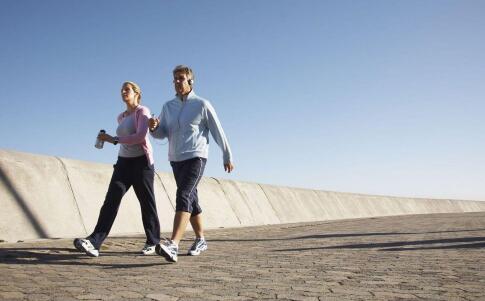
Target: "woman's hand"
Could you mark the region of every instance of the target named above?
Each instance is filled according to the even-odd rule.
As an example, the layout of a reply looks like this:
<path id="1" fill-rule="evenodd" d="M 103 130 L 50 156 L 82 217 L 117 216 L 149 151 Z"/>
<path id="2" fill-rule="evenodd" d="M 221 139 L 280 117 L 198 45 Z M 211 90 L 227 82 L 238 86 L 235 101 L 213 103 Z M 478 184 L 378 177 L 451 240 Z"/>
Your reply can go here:
<path id="1" fill-rule="evenodd" d="M 113 143 L 115 139 L 114 138 L 114 137 L 108 134 L 104 133 L 99 133 L 97 137 L 99 139 L 102 141 L 107 141 L 105 142 Z"/>

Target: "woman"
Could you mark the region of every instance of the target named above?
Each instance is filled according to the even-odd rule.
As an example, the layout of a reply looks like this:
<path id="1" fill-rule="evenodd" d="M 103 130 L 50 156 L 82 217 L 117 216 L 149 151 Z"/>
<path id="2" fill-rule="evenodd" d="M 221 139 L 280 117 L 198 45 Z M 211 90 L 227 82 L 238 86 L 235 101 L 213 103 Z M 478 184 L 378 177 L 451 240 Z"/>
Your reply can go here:
<path id="1" fill-rule="evenodd" d="M 152 147 L 148 138 L 148 121 L 150 117 L 149 109 L 141 105 L 141 90 L 135 82 L 126 82 L 122 84 L 121 95 L 126 105 L 126 110 L 118 116 L 118 126 L 115 137 L 104 133 L 97 135 L 100 140 L 111 143 L 115 145 L 120 144 L 119 154 L 104 202 L 100 212 L 97 224 L 92 234 L 85 239 L 78 238 L 74 239 L 74 247 L 90 256 L 97 257 L 102 243 L 108 235 L 117 214 L 122 197 L 132 185 L 140 203 L 143 223 L 147 239 L 141 254 L 148 255 L 155 253 L 155 246 L 160 242 L 160 227 L 157 213 L 153 186 L 154 178 L 154 171 Z"/>

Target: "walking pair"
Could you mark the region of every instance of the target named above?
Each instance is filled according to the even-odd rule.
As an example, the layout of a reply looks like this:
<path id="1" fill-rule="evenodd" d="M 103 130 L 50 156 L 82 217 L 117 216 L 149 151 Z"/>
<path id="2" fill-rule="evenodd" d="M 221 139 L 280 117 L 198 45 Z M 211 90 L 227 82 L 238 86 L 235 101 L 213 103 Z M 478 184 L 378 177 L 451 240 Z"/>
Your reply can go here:
<path id="1" fill-rule="evenodd" d="M 215 111 L 210 102 L 196 95 L 193 90 L 194 74 L 188 66 L 179 65 L 173 71 L 173 81 L 177 97 L 165 103 L 158 118 L 151 118 L 149 109 L 141 105 L 141 91 L 138 85 L 132 82 L 125 82 L 122 87 L 121 94 L 127 109 L 118 116 L 118 126 L 115 137 L 105 133 L 98 134 L 98 139 L 120 146 L 117 163 L 116 163 L 106 197 L 93 233 L 84 239 L 78 238 L 74 240 L 74 246 L 79 250 L 93 257 L 99 256 L 99 249 L 107 236 L 115 219 L 123 195 L 132 185 L 140 203 L 146 239 L 142 254 L 149 255 L 155 252 L 171 262 L 177 262 L 178 247 L 189 221 L 197 237 L 189 250 L 188 255 L 197 255 L 208 249 L 204 236 L 201 207 L 198 199 L 197 186 L 203 174 L 208 155 L 209 132 L 223 151 L 224 170 L 230 173 L 233 169 L 231 150 Z M 176 208 L 171 239 L 160 243 L 160 228 L 153 188 L 154 174 L 153 151 L 148 137 L 149 133 L 153 137 L 159 139 L 167 138 L 169 142 L 169 151 L 168 156 L 177 185 Z"/>

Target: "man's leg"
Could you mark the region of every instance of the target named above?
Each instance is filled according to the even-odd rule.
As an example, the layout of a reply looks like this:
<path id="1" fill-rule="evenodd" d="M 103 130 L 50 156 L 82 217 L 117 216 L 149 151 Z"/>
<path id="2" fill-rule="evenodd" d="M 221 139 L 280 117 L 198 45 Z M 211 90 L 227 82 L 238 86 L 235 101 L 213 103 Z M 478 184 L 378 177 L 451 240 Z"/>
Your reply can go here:
<path id="1" fill-rule="evenodd" d="M 174 218 L 173 229 L 171 238 L 171 242 L 159 245 L 156 250 L 157 254 L 164 256 L 168 261 L 177 262 L 178 245 L 184 234 L 189 221 L 192 215 L 200 214 L 200 208 L 196 202 L 198 208 L 194 208 L 194 197 L 196 200 L 196 189 L 204 170 L 206 160 L 202 158 L 194 158 L 179 162 L 171 162 L 172 167 L 177 186 L 176 205 L 176 213 Z"/>
<path id="2" fill-rule="evenodd" d="M 200 208 L 197 189 L 198 188 L 194 189 L 192 198 L 193 202 L 193 208 L 190 220 L 192 227 L 196 236 L 196 238 L 191 246 L 188 251 L 187 254 L 191 256 L 195 256 L 199 255 L 204 251 L 208 249 L 207 241 L 206 243 L 203 230 L 202 215 L 202 209 Z"/>
<path id="3" fill-rule="evenodd" d="M 198 214 L 190 217 L 190 222 L 196 236 L 196 238 L 204 238 L 203 226 L 202 221 L 201 213 Z"/>
<path id="4" fill-rule="evenodd" d="M 202 220 L 202 215 L 199 206 L 199 212 L 198 210 L 196 214 L 193 213 L 190 219 L 191 224 L 196 236 L 196 238 L 193 243 L 189 249 L 187 254 L 191 256 L 196 256 L 201 254 L 201 252 L 206 251 L 208 248 L 207 242 L 205 240 L 203 231 Z M 195 212 L 195 207 L 194 210 Z"/>
<path id="5" fill-rule="evenodd" d="M 194 232 L 196 236 L 196 238 L 204 238 L 202 219 L 202 210 L 199 204 L 198 193 L 197 187 L 193 193 L 193 210 L 190 218 L 190 222 Z"/>
<path id="6" fill-rule="evenodd" d="M 186 228 L 190 218 L 191 221 L 191 213 L 189 212 L 181 211 L 177 211 L 174 218 L 173 229 L 171 240 L 176 244 L 178 245 L 180 241 L 183 237 Z"/>
<path id="7" fill-rule="evenodd" d="M 177 185 L 177 197 L 176 201 L 177 205 L 172 235 L 172 240 L 178 245 L 184 234 L 189 220 L 194 228 L 194 232 L 201 234 L 202 226 L 201 216 L 197 217 L 202 212 L 198 202 L 197 186 L 203 174 L 205 166 L 206 159 L 200 158 L 194 158 L 188 160 L 172 164 L 174 175 Z"/>

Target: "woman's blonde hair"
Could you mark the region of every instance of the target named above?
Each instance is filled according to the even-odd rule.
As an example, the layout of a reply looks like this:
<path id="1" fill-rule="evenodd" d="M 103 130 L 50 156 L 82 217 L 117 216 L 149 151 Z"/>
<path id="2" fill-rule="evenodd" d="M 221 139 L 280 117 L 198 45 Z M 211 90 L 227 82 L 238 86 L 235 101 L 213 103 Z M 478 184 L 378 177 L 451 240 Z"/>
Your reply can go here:
<path id="1" fill-rule="evenodd" d="M 142 96 L 141 94 L 141 90 L 139 86 L 139 85 L 134 82 L 130 81 L 127 81 L 122 84 L 122 90 L 125 86 L 129 85 L 137 95 L 137 97 L 136 99 L 138 104 L 142 103 L 141 102 L 141 98 Z"/>

